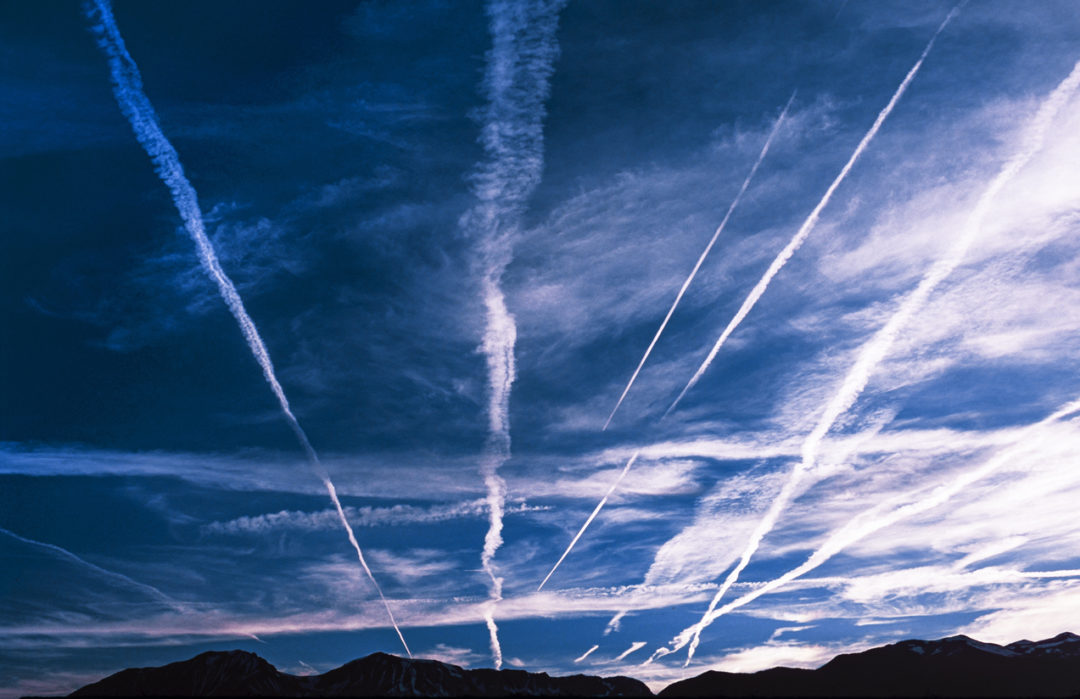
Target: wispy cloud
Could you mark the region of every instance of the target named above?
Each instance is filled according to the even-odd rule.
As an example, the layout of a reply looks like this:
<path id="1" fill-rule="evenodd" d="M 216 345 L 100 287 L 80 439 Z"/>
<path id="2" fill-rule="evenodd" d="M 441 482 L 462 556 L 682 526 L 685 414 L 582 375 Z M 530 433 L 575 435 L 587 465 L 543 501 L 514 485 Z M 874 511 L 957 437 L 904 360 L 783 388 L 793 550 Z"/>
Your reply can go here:
<path id="1" fill-rule="evenodd" d="M 486 511 L 486 504 L 482 499 L 465 502 L 424 507 L 410 505 L 343 507 L 346 516 L 354 527 L 378 527 L 436 523 L 455 519 L 482 517 Z M 202 525 L 201 530 L 204 534 L 263 534 L 284 530 L 317 531 L 333 529 L 340 525 L 335 510 L 325 510 L 314 512 L 283 510 L 275 513 L 241 517 L 225 521 L 217 521 Z M 525 503 L 517 503 L 506 507 L 505 514 L 542 511 L 548 508 L 530 506 Z"/>

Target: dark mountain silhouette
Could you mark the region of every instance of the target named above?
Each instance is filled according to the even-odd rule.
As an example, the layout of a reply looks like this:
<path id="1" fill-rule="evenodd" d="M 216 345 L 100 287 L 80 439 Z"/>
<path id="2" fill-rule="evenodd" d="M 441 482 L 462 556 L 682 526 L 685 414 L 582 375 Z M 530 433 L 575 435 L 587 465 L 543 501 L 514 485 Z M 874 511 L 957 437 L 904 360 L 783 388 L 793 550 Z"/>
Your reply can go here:
<path id="1" fill-rule="evenodd" d="M 433 660 L 408 659 L 377 652 L 320 675 L 300 677 L 282 673 L 257 655 L 241 651 L 203 653 L 189 660 L 154 668 L 127 669 L 77 690 L 72 697 L 171 696 L 256 696 L 279 697 L 421 696 L 442 697 L 466 696 L 485 697 L 524 696 L 648 697 L 653 694 L 642 682 L 625 677 L 604 678 L 582 675 L 558 677 L 518 670 L 467 669 Z"/>
<path id="2" fill-rule="evenodd" d="M 672 684 L 659 693 L 660 697 L 963 697 L 1080 696 L 1080 637 L 1068 632 L 1052 638 L 1037 642 L 1023 640 L 1004 646 L 980 642 L 964 636 L 955 636 L 936 641 L 908 640 L 858 653 L 840 655 L 816 670 L 776 668 L 750 674 L 710 672 Z"/>
<path id="3" fill-rule="evenodd" d="M 1053 638 L 1035 642 L 1024 640 L 1002 646 L 957 636 L 934 641 L 909 640 L 856 653 L 840 655 L 816 670 L 777 668 L 749 674 L 711 671 L 673 684 L 660 692 L 659 697 L 1027 697 L 1080 696 L 1080 637 L 1065 632 Z M 255 654 L 240 651 L 204 653 L 189 660 L 160 667 L 125 670 L 73 692 L 75 697 L 166 696 L 223 696 L 316 697 L 375 696 L 464 696 L 487 697 L 517 696 L 648 697 L 653 695 L 643 683 L 627 677 L 606 678 L 582 675 L 558 677 L 518 670 L 467 669 L 433 660 L 406 659 L 379 652 L 320 675 L 299 677 L 283 673 Z"/>
<path id="4" fill-rule="evenodd" d="M 310 678 L 294 676 L 279 672 L 274 666 L 257 655 L 242 651 L 207 652 L 185 661 L 176 662 L 160 667 L 127 669 L 75 691 L 71 696 L 298 696 L 304 693 L 306 683 Z"/>

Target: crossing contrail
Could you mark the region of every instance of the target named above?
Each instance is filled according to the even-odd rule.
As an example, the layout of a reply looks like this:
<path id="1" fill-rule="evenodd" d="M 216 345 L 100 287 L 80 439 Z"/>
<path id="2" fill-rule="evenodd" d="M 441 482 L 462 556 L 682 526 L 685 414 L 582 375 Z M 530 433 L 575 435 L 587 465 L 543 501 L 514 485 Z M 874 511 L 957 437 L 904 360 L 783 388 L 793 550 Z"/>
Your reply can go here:
<path id="1" fill-rule="evenodd" d="M 0 528 L 0 533 L 24 543 L 46 549 L 95 572 L 104 577 L 116 581 L 147 594 L 175 611 L 184 613 L 190 611 L 188 607 L 170 597 L 154 586 L 139 582 L 123 574 L 100 567 L 65 549 L 56 545 L 24 537 L 4 528 Z"/>
<path id="2" fill-rule="evenodd" d="M 764 536 L 771 531 L 783 510 L 791 500 L 803 476 L 814 468 L 822 441 L 840 416 L 850 409 L 865 388 L 872 373 L 891 348 L 899 334 L 925 305 L 927 298 L 961 263 L 983 229 L 984 222 L 994 201 L 1001 191 L 1043 146 L 1046 133 L 1053 120 L 1080 84 L 1080 62 L 1062 83 L 1060 83 L 1040 107 L 1026 132 L 1020 149 L 1009 159 L 983 192 L 965 221 L 960 234 L 944 256 L 936 261 L 925 274 L 915 290 L 906 297 L 891 318 L 863 347 L 836 394 L 831 399 L 814 429 L 803 443 L 801 461 L 795 467 L 753 534 L 739 561 L 715 595 L 693 637 L 688 654 L 688 663 L 698 644 L 706 622 L 720 600 L 748 564 Z"/>
<path id="3" fill-rule="evenodd" d="M 816 206 L 794 236 L 773 261 L 724 330 L 701 365 L 664 414 L 664 418 L 673 411 L 692 387 L 696 385 L 728 338 L 750 312 L 775 276 L 804 242 L 816 225 L 822 211 L 831 199 L 835 191 L 847 176 L 851 169 L 876 135 L 917 74 L 940 34 L 960 10 L 959 4 L 947 16 L 935 32 L 918 59 L 858 145 L 855 150 Z"/>
<path id="4" fill-rule="evenodd" d="M 703 621 L 708 625 L 720 617 L 782 587 L 788 583 L 817 568 L 839 552 L 882 529 L 940 506 L 972 484 L 991 475 L 1010 463 L 1029 442 L 1040 438 L 1039 432 L 1044 428 L 1080 410 L 1080 400 L 1075 400 L 1044 419 L 1026 428 L 1014 444 L 978 467 L 959 476 L 949 483 L 938 487 L 921 499 L 898 507 L 884 514 L 882 506 L 875 506 L 855 517 L 832 534 L 805 562 L 781 576 L 762 585 L 718 609 L 711 610 Z M 671 642 L 672 648 L 659 648 L 647 662 L 676 651 L 693 641 L 699 632 L 697 624 L 684 630 Z"/>
<path id="5" fill-rule="evenodd" d="M 510 458 L 509 400 L 515 375 L 514 348 L 516 340 L 516 323 L 506 304 L 500 281 L 512 257 L 512 235 L 518 227 L 528 198 L 540 180 L 543 160 L 543 122 L 550 78 L 558 48 L 555 33 L 563 0 L 530 0 L 523 2 L 492 0 L 487 7 L 493 43 L 488 55 L 483 84 L 488 101 L 484 111 L 480 141 L 487 157 L 473 177 L 473 189 L 479 203 L 462 218 L 462 226 L 478 243 L 480 276 L 485 313 L 485 331 L 481 347 L 488 364 L 488 438 L 480 469 L 487 493 L 489 524 L 481 556 L 481 566 L 488 578 L 489 600 L 484 613 L 496 670 L 502 666 L 502 652 L 494 616 L 497 603 L 502 600 L 503 581 L 494 564 L 494 556 L 501 545 L 506 486 L 497 469 Z"/>
<path id="6" fill-rule="evenodd" d="M 640 454 L 640 448 L 630 458 L 619 475 L 599 502 L 575 536 L 573 538 L 562 555 L 537 588 L 538 593 L 541 590 L 548 580 L 566 557 L 591 523 L 599 513 L 618 486 L 625 477 Z"/>
<path id="7" fill-rule="evenodd" d="M 130 123 L 136 137 L 155 165 L 156 172 L 171 192 L 174 203 L 195 246 L 200 263 L 217 287 L 222 298 L 236 320 L 249 347 L 279 403 L 286 421 L 306 453 L 310 465 L 326 488 L 361 566 L 378 593 L 393 626 L 407 653 L 411 654 L 386 598 L 371 572 L 344 512 L 332 481 L 290 407 L 286 394 L 277 379 L 270 356 L 233 283 L 221 267 L 213 246 L 206 234 L 196 192 L 185 175 L 177 152 L 161 129 L 154 109 L 144 92 L 139 71 L 125 44 L 113 17 L 109 0 L 94 0 L 87 6 L 87 15 L 94 23 L 92 28 L 109 62 L 113 83 L 113 91 L 121 111 Z"/>
<path id="8" fill-rule="evenodd" d="M 796 95 L 794 90 L 767 138 L 759 155 L 730 205 L 725 215 L 678 292 L 672 304 L 625 387 L 604 425 L 602 431 L 607 429 L 644 365 L 689 286 L 724 229 L 757 171 L 767 154 L 771 144 L 783 123 Z"/>

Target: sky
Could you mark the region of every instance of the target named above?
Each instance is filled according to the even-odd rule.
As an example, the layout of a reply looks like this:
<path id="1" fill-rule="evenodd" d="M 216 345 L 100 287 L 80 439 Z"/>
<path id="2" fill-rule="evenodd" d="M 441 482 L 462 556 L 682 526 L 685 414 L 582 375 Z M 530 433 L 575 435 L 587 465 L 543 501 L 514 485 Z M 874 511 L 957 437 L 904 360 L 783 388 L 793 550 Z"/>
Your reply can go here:
<path id="1" fill-rule="evenodd" d="M 102 15 L 76 2 L 6 3 L 0 10 L 0 261 L 0 696 L 66 692 L 125 667 L 164 664 L 208 650 L 248 649 L 293 674 L 322 672 L 377 650 L 472 666 L 636 677 L 656 688 L 705 671 L 817 666 L 837 654 L 905 639 L 965 634 L 996 643 L 1080 630 L 1080 469 L 1080 257 L 1080 24 L 1071 1 L 972 0 L 953 15 L 951 2 L 680 2 L 593 1 L 218 3 L 115 3 L 110 12 L 142 84 L 100 44 Z M 192 243 L 196 220 L 258 334 L 297 430 Z M 371 578 L 350 543 L 341 517 L 353 531 Z M 183 171 L 162 166 L 163 142 Z"/>

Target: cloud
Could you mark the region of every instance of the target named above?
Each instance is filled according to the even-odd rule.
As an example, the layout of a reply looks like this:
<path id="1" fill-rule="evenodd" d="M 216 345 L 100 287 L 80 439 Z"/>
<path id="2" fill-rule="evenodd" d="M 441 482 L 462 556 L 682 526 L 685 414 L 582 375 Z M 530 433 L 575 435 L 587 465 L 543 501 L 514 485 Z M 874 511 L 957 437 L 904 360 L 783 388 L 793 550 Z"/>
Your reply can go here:
<path id="1" fill-rule="evenodd" d="M 101 290 L 90 292 L 89 287 L 97 282 L 97 270 L 78 265 L 67 274 L 62 282 L 40 296 L 31 297 L 28 302 L 31 307 L 48 316 L 77 320 L 100 328 L 104 334 L 95 344 L 114 351 L 131 352 L 160 343 L 162 339 L 185 331 L 201 318 L 220 311 L 221 303 L 216 290 L 192 255 L 189 241 L 169 234 L 152 245 L 152 251 L 133 260 L 131 265 L 116 275 L 116 282 Z M 208 237 L 217 252 L 220 263 L 234 281 L 237 290 L 247 298 L 265 293 L 284 277 L 303 275 L 312 263 L 312 253 L 291 223 L 258 216 L 234 202 L 216 204 L 205 216 Z"/>
<path id="2" fill-rule="evenodd" d="M 722 660 L 711 664 L 713 669 L 725 672 L 751 673 L 775 667 L 816 668 L 839 654 L 836 647 L 813 644 L 789 643 L 768 643 L 760 646 L 746 648 L 724 656 Z"/>
<path id="3" fill-rule="evenodd" d="M 354 527 L 374 527 L 437 523 L 454 519 L 483 517 L 485 513 L 484 500 L 475 500 L 453 504 L 423 507 L 402 504 L 385 507 L 366 506 L 360 507 L 349 506 L 344 508 L 347 517 Z M 283 510 L 276 513 L 241 517 L 226 521 L 217 521 L 202 525 L 201 530 L 206 535 L 234 535 L 255 534 L 259 535 L 288 530 L 303 531 L 319 531 L 336 529 L 340 524 L 336 511 L 328 509 L 315 512 L 308 512 Z M 506 514 L 542 511 L 547 508 L 530 506 L 525 503 L 516 503 L 507 507 Z"/>
<path id="4" fill-rule="evenodd" d="M 444 551 L 429 549 L 413 549 L 402 551 L 391 551 L 383 549 L 372 549 L 371 557 L 379 562 L 380 566 L 388 571 L 388 575 L 407 587 L 423 580 L 438 576 L 444 576 L 458 569 L 457 563 L 446 557 Z"/>
<path id="5" fill-rule="evenodd" d="M 486 656 L 475 652 L 468 648 L 452 646 L 444 643 L 438 643 L 431 649 L 418 651 L 418 656 L 456 665 L 466 668 L 486 660 Z"/>

